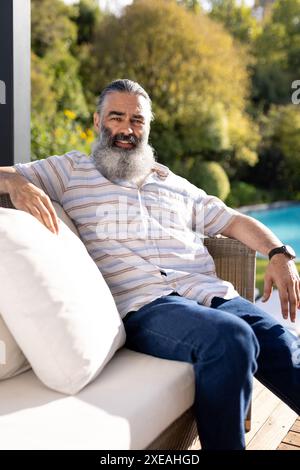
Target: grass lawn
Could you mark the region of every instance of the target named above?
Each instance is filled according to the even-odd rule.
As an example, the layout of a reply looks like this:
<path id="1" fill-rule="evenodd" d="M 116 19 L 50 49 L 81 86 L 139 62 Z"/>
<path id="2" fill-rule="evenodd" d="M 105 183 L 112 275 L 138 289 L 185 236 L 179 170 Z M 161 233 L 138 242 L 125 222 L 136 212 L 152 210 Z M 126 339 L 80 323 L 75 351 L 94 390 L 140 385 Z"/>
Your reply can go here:
<path id="1" fill-rule="evenodd" d="M 256 286 L 259 290 L 261 296 L 263 293 L 264 277 L 265 271 L 269 260 L 265 259 L 257 258 L 256 261 Z M 299 273 L 300 271 L 300 262 L 296 263 Z"/>

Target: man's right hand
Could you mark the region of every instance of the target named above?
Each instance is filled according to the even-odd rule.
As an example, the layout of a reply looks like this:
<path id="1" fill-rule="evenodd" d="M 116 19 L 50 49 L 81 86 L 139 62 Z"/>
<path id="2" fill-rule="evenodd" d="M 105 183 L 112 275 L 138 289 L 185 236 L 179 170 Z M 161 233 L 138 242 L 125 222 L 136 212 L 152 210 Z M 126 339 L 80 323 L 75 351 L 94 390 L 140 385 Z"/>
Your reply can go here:
<path id="1" fill-rule="evenodd" d="M 22 210 L 31 214 L 35 217 L 51 231 L 55 234 L 58 234 L 59 229 L 58 220 L 55 210 L 49 197 L 44 191 L 33 184 L 17 173 L 15 173 L 10 175 L 6 182 L 6 186 L 12 202 L 17 209 Z"/>

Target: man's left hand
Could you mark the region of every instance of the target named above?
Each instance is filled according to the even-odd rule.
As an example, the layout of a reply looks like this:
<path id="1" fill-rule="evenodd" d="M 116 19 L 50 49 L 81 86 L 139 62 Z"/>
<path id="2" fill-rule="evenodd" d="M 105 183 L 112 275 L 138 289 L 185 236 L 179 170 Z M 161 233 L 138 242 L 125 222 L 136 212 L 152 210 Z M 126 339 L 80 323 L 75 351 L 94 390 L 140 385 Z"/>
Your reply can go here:
<path id="1" fill-rule="evenodd" d="M 267 268 L 264 279 L 264 292 L 262 300 L 264 302 L 268 300 L 272 292 L 273 283 L 278 288 L 283 318 L 286 319 L 290 316 L 291 321 L 295 323 L 297 308 L 300 308 L 300 278 L 294 261 L 290 260 L 283 254 L 277 254 L 272 257 Z"/>

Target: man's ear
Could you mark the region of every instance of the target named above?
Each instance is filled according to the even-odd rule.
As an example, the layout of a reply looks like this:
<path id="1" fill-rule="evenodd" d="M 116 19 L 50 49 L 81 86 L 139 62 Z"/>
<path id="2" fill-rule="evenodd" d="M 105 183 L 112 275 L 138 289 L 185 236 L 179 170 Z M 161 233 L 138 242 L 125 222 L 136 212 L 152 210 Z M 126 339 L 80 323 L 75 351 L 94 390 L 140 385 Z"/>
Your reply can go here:
<path id="1" fill-rule="evenodd" d="M 94 123 L 94 127 L 97 133 L 100 133 L 100 116 L 96 111 L 93 116 Z"/>

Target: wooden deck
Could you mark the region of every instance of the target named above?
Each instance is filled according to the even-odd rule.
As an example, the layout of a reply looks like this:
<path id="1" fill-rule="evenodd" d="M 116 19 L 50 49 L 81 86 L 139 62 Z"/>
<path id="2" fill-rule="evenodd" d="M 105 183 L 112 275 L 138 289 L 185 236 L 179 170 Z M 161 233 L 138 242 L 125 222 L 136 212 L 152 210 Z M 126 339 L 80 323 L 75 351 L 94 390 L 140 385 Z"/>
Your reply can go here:
<path id="1" fill-rule="evenodd" d="M 246 434 L 247 450 L 300 450 L 300 420 L 295 412 L 293 411 L 273 394 L 255 379 L 253 395 L 252 414 L 252 426 L 251 431 Z"/>
<path id="2" fill-rule="evenodd" d="M 300 418 L 298 418 L 295 422 L 290 430 L 284 438 L 278 447 L 277 450 L 300 450 Z"/>

